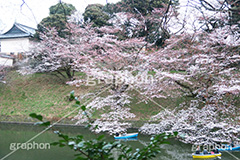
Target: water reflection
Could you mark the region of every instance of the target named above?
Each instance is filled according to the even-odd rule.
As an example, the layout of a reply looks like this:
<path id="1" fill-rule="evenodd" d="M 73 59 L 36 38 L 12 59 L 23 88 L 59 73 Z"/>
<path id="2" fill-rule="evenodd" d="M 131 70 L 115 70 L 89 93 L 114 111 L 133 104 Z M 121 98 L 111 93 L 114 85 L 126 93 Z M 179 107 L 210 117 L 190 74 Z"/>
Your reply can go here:
<path id="1" fill-rule="evenodd" d="M 9 147 L 11 143 L 23 143 L 25 142 L 43 130 L 45 128 L 29 125 L 5 124 L 0 123 L 0 160 L 4 156 L 10 152 Z M 50 160 L 54 159 L 63 160 L 69 160 L 74 159 L 74 154 L 77 154 L 69 148 L 64 147 L 62 148 L 54 146 L 51 146 L 51 149 L 47 150 L 20 150 L 10 156 L 5 160 L 44 160 Z M 168 144 L 164 144 L 160 146 L 161 148 L 161 153 L 157 156 L 156 160 L 193 160 L 192 155 L 192 150 L 191 152 L 192 145 L 182 143 L 173 139 L 171 139 Z M 80 134 L 84 136 L 85 139 L 91 139 L 96 138 L 100 135 L 95 134 L 84 128 L 76 126 L 76 127 L 63 126 L 61 127 L 56 127 L 56 130 L 58 130 L 65 134 L 67 134 L 70 136 L 75 136 Z M 142 148 L 150 143 L 150 136 L 143 135 L 139 134 L 138 138 L 129 139 L 125 140 L 117 140 L 122 143 L 133 146 L 132 147 L 134 151 L 138 148 Z M 57 136 L 51 131 L 47 131 L 33 141 L 42 143 L 46 142 L 51 143 L 59 140 Z M 227 153 L 222 153 L 222 160 L 235 160 L 232 156 Z M 113 136 L 107 135 L 105 133 L 106 141 L 115 141 Z M 240 158 L 240 152 L 232 152 L 233 155 Z M 136 132 L 136 130 L 131 130 L 128 132 Z M 218 160 L 216 159 L 209 159 L 212 160 Z M 115 155 L 117 156 L 117 151 Z"/>

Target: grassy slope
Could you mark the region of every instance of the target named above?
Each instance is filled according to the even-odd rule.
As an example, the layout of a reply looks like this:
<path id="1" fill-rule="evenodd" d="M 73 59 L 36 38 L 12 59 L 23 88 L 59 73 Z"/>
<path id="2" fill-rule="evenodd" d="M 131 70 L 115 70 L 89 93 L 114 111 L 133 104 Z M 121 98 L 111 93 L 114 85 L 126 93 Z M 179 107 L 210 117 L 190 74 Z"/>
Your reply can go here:
<path id="1" fill-rule="evenodd" d="M 82 94 L 88 92 L 88 88 L 84 87 L 80 88 L 75 88 L 65 84 L 56 77 L 46 74 L 37 74 L 25 76 L 22 76 L 15 72 L 10 72 L 6 78 L 7 85 L 0 84 L 0 114 L 2 118 L 7 116 L 10 117 L 27 117 L 31 113 L 36 113 L 44 115 L 46 117 L 58 119 L 58 118 L 63 116 L 74 109 L 67 100 L 68 95 L 71 90 L 75 90 L 77 94 Z"/>
<path id="2" fill-rule="evenodd" d="M 76 95 L 80 95 L 97 90 L 98 87 L 88 87 L 82 86 L 78 88 L 71 86 L 65 84 L 56 77 L 52 75 L 44 74 L 37 74 L 25 76 L 22 76 L 17 73 L 13 71 L 8 74 L 6 78 L 7 84 L 5 85 L 0 83 L 0 121 L 10 120 L 13 121 L 29 121 L 28 115 L 31 113 L 35 113 L 42 114 L 43 116 L 53 120 L 56 120 L 75 109 L 69 102 L 67 97 L 71 90 L 75 90 Z M 139 99 L 135 97 L 130 105 L 131 111 L 138 116 L 134 120 L 143 121 L 148 120 L 150 116 L 158 113 L 162 109 L 151 101 L 147 104 L 143 103 L 138 103 Z M 155 99 L 156 102 L 160 104 L 164 107 L 168 107 L 172 108 L 180 103 L 186 99 L 183 98 L 176 99 Z M 68 117 L 70 118 L 77 114 L 77 112 L 75 112 Z M 97 116 L 100 111 L 95 113 L 95 117 L 99 117 Z M 135 92 L 133 95 L 137 95 Z"/>

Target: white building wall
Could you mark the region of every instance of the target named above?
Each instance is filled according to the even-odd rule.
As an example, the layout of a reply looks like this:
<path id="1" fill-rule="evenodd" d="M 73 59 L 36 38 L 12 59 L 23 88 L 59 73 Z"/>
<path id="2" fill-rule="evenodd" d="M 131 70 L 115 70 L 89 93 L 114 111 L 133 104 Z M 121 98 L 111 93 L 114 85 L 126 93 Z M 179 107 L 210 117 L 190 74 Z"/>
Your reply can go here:
<path id="1" fill-rule="evenodd" d="M 0 40 L 1 46 L 1 52 L 4 53 L 8 53 L 12 52 L 16 53 L 19 52 L 24 52 L 29 51 L 29 39 L 27 38 L 16 38 L 12 39 L 2 39 Z"/>
<path id="2" fill-rule="evenodd" d="M 4 66 L 12 66 L 13 64 L 13 59 L 11 59 L 0 57 L 0 67 L 1 65 Z"/>

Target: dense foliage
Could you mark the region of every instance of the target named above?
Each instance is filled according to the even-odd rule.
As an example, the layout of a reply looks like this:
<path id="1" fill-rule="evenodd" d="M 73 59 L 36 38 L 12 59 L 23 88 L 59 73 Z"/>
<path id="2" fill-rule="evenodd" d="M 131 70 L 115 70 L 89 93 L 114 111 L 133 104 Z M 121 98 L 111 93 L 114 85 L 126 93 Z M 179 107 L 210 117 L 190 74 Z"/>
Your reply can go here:
<path id="1" fill-rule="evenodd" d="M 54 133 L 56 133 L 61 140 L 52 143 L 52 145 L 62 147 L 67 146 L 79 153 L 75 154 L 77 160 L 100 160 L 98 159 L 105 160 L 112 160 L 116 159 L 120 160 L 124 159 L 125 160 L 144 160 L 156 158 L 160 151 L 161 144 L 167 143 L 167 139 L 172 138 L 177 136 L 177 131 L 172 134 L 167 134 L 163 133 L 155 136 L 151 138 L 151 142 L 146 146 L 140 149 L 138 148 L 134 151 L 130 146 L 123 144 L 119 141 L 108 142 L 104 139 L 104 135 L 100 135 L 98 138 L 90 140 L 85 140 L 83 135 L 78 135 L 71 137 L 60 132 L 55 130 Z M 49 121 L 43 121 L 43 117 L 32 112 L 29 116 L 40 121 L 35 123 L 38 125 L 47 126 L 47 130 L 55 126 L 51 125 Z M 74 106 L 81 108 L 82 111 L 85 112 L 87 111 L 85 105 L 80 105 L 80 101 L 78 99 L 74 94 L 73 90 L 70 95 L 70 100 L 74 100 L 75 102 Z M 88 124 L 91 125 L 90 118 Z M 117 153 L 117 158 L 116 155 L 114 157 L 114 153 Z M 84 115 L 88 118 L 88 115 Z"/>
<path id="2" fill-rule="evenodd" d="M 66 35 L 69 35 L 68 27 L 67 26 L 68 16 L 70 16 L 76 9 L 72 4 L 68 4 L 60 1 L 60 2 L 55 5 L 51 6 L 49 10 L 50 15 L 42 20 L 38 25 L 37 27 L 37 31 L 35 35 L 35 38 L 39 39 L 41 38 L 39 34 L 42 33 L 47 32 L 48 30 L 48 28 L 52 28 L 54 27 L 57 31 L 59 36 L 62 37 L 66 37 Z"/>
<path id="3" fill-rule="evenodd" d="M 102 95 L 97 93 L 84 95 L 78 98 L 95 98 L 86 106 L 87 112 L 80 111 L 75 118 L 80 123 L 87 122 L 86 114 L 91 116 L 99 110 L 100 118 L 93 121 L 91 129 L 97 132 L 106 131 L 110 133 L 125 131 L 131 124 L 124 121 L 135 117 L 128 106 L 136 96 L 139 101 L 147 103 L 151 101 L 163 110 L 152 118 L 159 123 L 150 122 L 142 127 L 141 131 L 148 134 L 155 134 L 167 131 L 178 131 L 184 138 L 184 142 L 199 143 L 228 142 L 236 138 L 240 131 L 239 98 L 240 89 L 239 72 L 240 58 L 239 54 L 240 38 L 239 25 L 228 25 L 229 15 L 225 13 L 213 15 L 220 18 L 223 23 L 217 27 L 213 27 L 209 30 L 204 27 L 200 30 L 193 33 L 182 32 L 177 35 L 171 35 L 166 31 L 171 23 L 170 18 L 179 15 L 174 12 L 175 7 L 170 4 L 160 8 L 155 8 L 146 15 L 140 12 L 133 13 L 127 12 L 120 12 L 108 20 L 112 25 L 99 26 L 87 23 L 81 25 L 74 23 L 69 23 L 71 38 L 61 38 L 54 29 L 42 35 L 43 39 L 29 54 L 29 59 L 34 64 L 21 71 L 26 73 L 39 72 L 59 72 L 65 70 L 70 80 L 67 84 L 76 86 L 87 85 L 96 85 L 97 81 L 102 88 L 102 92 L 109 93 Z M 167 98 L 180 96 L 193 98 L 190 102 L 186 102 L 176 107 L 171 105 L 168 109 L 155 102 L 155 98 Z M 148 38 L 157 33 L 161 33 L 168 35 L 164 40 L 160 41 L 149 41 Z M 79 78 L 67 72 L 73 72 L 80 71 L 86 73 L 86 79 Z M 158 25 L 158 32 L 148 29 L 147 22 L 153 26 Z M 207 24 L 207 19 L 202 19 L 202 16 L 196 17 Z M 98 6 L 99 12 L 102 6 L 94 5 L 92 9 Z M 161 48 L 156 47 L 157 42 L 161 44 Z M 139 35 L 143 30 L 146 34 Z"/>
<path id="4" fill-rule="evenodd" d="M 141 1 L 123 0 L 115 4 L 107 4 L 104 6 L 99 4 L 95 4 L 87 6 L 83 15 L 85 21 L 93 22 L 93 26 L 101 27 L 105 25 L 120 25 L 124 31 L 119 34 L 119 38 L 136 37 L 144 37 L 146 42 L 154 43 L 158 46 L 162 46 L 165 40 L 170 37 L 169 32 L 167 25 L 171 17 L 177 16 L 176 6 L 178 6 L 178 1 L 171 1 L 157 0 L 151 1 L 147 0 Z M 111 22 L 107 20 L 112 19 Z"/>
<path id="5" fill-rule="evenodd" d="M 101 27 L 107 25 L 111 25 L 108 22 L 109 18 L 110 20 L 110 15 L 106 12 L 104 12 L 103 8 L 104 6 L 100 4 L 92 4 L 88 5 L 85 9 L 85 11 L 83 15 L 84 16 L 84 20 L 87 22 L 92 22 L 94 27 L 95 26 Z"/>

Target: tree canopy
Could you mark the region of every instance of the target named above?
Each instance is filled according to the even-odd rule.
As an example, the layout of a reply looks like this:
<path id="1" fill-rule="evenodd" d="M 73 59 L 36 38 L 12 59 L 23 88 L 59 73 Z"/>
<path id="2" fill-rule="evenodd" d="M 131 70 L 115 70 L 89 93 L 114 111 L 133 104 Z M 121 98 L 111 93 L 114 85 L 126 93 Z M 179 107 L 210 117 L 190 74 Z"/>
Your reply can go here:
<path id="1" fill-rule="evenodd" d="M 71 4 L 66 3 L 62 2 L 60 3 L 59 3 L 50 7 L 49 9 L 50 13 L 48 14 L 52 15 L 59 14 L 69 16 L 75 11 L 76 11 L 76 8 Z"/>
<path id="2" fill-rule="evenodd" d="M 102 113 L 99 119 L 93 119 L 91 130 L 98 132 L 107 132 L 111 133 L 124 131 L 132 124 L 123 120 L 135 119 L 135 114 L 131 112 L 130 104 L 136 97 L 142 103 L 151 101 L 160 108 L 160 112 L 152 117 L 152 122 L 147 123 L 141 127 L 140 131 L 149 134 L 155 134 L 167 131 L 177 131 L 185 136 L 184 142 L 195 143 L 228 142 L 231 137 L 238 138 L 234 133 L 239 133 L 240 108 L 238 102 L 240 93 L 239 70 L 240 59 L 239 52 L 240 41 L 239 25 L 225 23 L 229 21 L 229 15 L 225 13 L 213 14 L 216 18 L 221 18 L 224 24 L 208 31 L 204 28 L 193 33 L 185 32 L 179 32 L 171 35 L 168 31 L 168 27 L 176 24 L 169 21 L 173 17 L 176 21 L 178 15 L 174 11 L 175 7 L 168 3 L 159 8 L 155 8 L 148 14 L 146 9 L 141 11 L 144 13 L 117 12 L 109 21 L 112 25 L 98 26 L 94 23 L 87 23 L 80 25 L 73 23 L 69 23 L 71 38 L 60 37 L 54 28 L 48 33 L 43 34 L 44 40 L 27 55 L 30 60 L 36 59 L 37 63 L 29 67 L 32 72 L 58 72 L 66 68 L 73 72 L 79 71 L 86 74 L 85 79 L 72 76 L 67 84 L 75 86 L 88 85 L 95 85 L 98 81 L 105 92 L 109 94 L 102 95 L 89 93 L 78 99 L 95 97 L 85 108 L 85 112 L 80 111 L 75 117 L 79 124 L 87 121 L 86 114 L 90 116 L 97 112 Z M 155 98 L 160 99 L 179 97 L 190 97 L 191 100 L 179 104 L 176 108 L 168 109 L 155 102 Z M 103 5 L 91 5 L 87 10 L 90 14 L 95 9 L 100 13 L 103 9 Z M 207 22 L 208 17 L 195 16 Z M 119 38 L 119 33 L 126 33 L 125 38 Z M 156 39 L 151 40 L 147 38 L 160 34 Z M 156 47 L 157 40 L 161 40 L 160 45 L 163 47 Z M 162 33 L 168 35 L 163 38 Z"/>
<path id="3" fill-rule="evenodd" d="M 119 35 L 121 38 L 125 38 L 130 35 L 134 37 L 146 37 L 145 40 L 151 43 L 155 43 L 158 46 L 162 46 L 167 38 L 169 38 L 169 32 L 166 26 L 167 19 L 177 13 L 170 13 L 170 10 L 175 10 L 178 4 L 177 0 L 173 1 L 163 0 L 155 0 L 151 1 L 147 0 L 141 1 L 123 0 L 115 4 L 106 4 L 105 6 L 98 4 L 92 4 L 87 6 L 84 13 L 83 13 L 85 22 L 86 21 L 92 22 L 94 27 L 96 26 L 101 27 L 105 25 L 114 25 L 112 20 L 110 23 L 109 20 L 119 15 L 118 13 L 125 13 L 125 16 L 133 18 L 131 19 L 127 18 L 127 20 L 122 19 L 123 23 L 120 25 L 126 30 Z M 144 25 L 143 23 L 140 29 L 139 27 L 133 31 L 132 28 L 136 28 L 137 21 L 144 21 Z M 161 12 L 156 12 L 157 10 L 161 10 Z M 129 15 L 135 15 L 134 17 Z"/>
<path id="4" fill-rule="evenodd" d="M 93 26 L 101 27 L 105 25 L 109 25 L 108 21 L 110 18 L 109 14 L 103 10 L 103 8 L 104 6 L 100 4 L 90 4 L 92 5 L 88 5 L 85 9 L 85 12 L 83 14 L 85 22 L 86 21 L 93 22 L 94 25 Z"/>
<path id="5" fill-rule="evenodd" d="M 67 35 L 69 35 L 69 31 L 67 31 L 67 24 L 68 16 L 70 16 L 76 9 L 72 4 L 68 4 L 63 2 L 60 2 L 55 5 L 54 5 L 49 8 L 50 14 L 49 16 L 45 18 L 38 24 L 37 28 L 37 32 L 35 35 L 36 38 L 40 39 L 40 37 L 39 33 L 43 33 L 47 31 L 46 27 L 47 28 L 50 28 L 55 27 L 60 37 L 64 37 Z"/>

